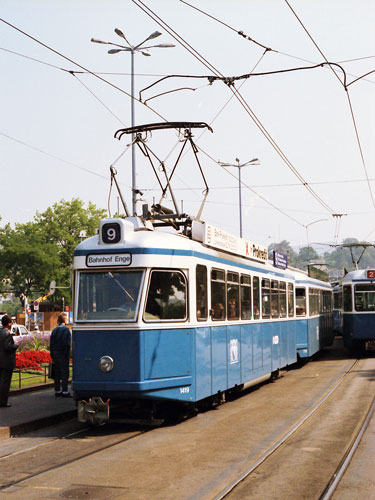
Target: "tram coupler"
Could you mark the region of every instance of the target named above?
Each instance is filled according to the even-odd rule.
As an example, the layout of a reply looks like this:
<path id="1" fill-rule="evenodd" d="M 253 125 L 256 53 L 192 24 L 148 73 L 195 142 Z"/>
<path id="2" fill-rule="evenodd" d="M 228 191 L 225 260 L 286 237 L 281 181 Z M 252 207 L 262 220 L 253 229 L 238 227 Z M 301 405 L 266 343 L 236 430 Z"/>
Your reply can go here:
<path id="1" fill-rule="evenodd" d="M 106 402 L 103 401 L 101 397 L 92 397 L 88 402 L 84 400 L 78 401 L 78 421 L 84 423 L 88 423 L 97 426 L 102 425 L 108 422 L 110 413 L 109 408 L 109 400 Z"/>

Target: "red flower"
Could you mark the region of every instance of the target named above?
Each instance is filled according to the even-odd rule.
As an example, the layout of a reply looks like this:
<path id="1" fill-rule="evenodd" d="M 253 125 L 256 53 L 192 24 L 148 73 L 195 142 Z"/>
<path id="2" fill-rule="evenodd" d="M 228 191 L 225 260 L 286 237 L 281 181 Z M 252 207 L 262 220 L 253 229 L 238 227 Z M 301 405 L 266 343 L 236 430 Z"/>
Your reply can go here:
<path id="1" fill-rule="evenodd" d="M 24 351 L 16 354 L 16 367 L 19 369 L 30 369 L 43 370 L 41 365 L 50 363 L 52 361 L 49 352 L 45 351 L 35 351 L 31 350 L 29 351 Z"/>

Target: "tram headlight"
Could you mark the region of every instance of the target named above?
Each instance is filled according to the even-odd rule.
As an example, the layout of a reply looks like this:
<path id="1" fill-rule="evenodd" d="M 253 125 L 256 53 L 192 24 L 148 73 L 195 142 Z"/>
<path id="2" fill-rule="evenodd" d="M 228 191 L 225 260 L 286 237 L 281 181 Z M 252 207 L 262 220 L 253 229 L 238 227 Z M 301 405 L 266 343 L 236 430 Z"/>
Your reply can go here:
<path id="1" fill-rule="evenodd" d="M 101 357 L 98 363 L 98 366 L 101 371 L 106 373 L 111 371 L 113 368 L 114 367 L 114 363 L 113 359 L 109 356 L 105 356 Z"/>

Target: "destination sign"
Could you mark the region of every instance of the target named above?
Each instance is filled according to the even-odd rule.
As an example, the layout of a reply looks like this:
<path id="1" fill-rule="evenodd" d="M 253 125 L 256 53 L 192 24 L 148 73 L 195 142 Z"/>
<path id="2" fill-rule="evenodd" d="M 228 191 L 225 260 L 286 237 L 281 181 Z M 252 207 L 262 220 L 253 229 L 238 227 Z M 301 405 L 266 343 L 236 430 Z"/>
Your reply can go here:
<path id="1" fill-rule="evenodd" d="M 282 269 L 286 269 L 288 266 L 288 259 L 287 255 L 281 253 L 276 251 L 273 251 L 273 258 L 274 266 Z"/>
<path id="2" fill-rule="evenodd" d="M 375 270 L 367 270 L 367 278 L 371 279 L 375 279 Z"/>
<path id="3" fill-rule="evenodd" d="M 266 262 L 268 259 L 268 252 L 267 248 L 263 246 L 238 237 L 223 230 L 206 223 L 193 224 L 193 238 L 199 241 L 201 241 L 208 246 L 242 256 L 251 258 L 261 262 Z"/>
<path id="4" fill-rule="evenodd" d="M 132 261 L 132 257 L 130 253 L 121 253 L 119 254 L 95 254 L 87 255 L 86 260 L 86 265 L 89 267 L 95 267 L 116 266 L 127 266 L 131 265 Z"/>

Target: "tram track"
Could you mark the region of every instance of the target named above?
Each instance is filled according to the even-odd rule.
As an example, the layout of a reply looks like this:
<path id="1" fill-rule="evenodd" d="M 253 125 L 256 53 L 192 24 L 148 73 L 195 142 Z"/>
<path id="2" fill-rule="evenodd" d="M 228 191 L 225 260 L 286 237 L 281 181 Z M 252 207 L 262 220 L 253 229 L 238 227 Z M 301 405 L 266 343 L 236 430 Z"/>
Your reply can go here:
<path id="1" fill-rule="evenodd" d="M 10 494 L 15 498 L 38 498 L 39 489 L 47 491 L 50 484 L 54 485 L 50 492 L 53 498 L 57 495 L 68 495 L 72 489 L 81 487 L 88 491 L 92 488 L 112 487 L 114 497 L 126 493 L 126 499 L 151 498 L 156 500 L 171 498 L 211 500 L 215 498 L 275 498 L 271 483 L 284 480 L 278 472 L 279 466 L 288 464 L 294 473 L 294 457 L 288 455 L 288 451 L 297 440 L 300 448 L 298 458 L 301 462 L 308 456 L 312 457 L 318 446 L 316 434 L 303 443 L 304 435 L 320 421 L 327 422 L 327 408 L 332 408 L 346 394 L 355 394 L 360 380 L 367 387 L 373 364 L 345 359 L 341 363 L 324 358 L 318 361 L 313 361 L 301 370 L 292 370 L 286 373 L 279 382 L 267 384 L 258 391 L 223 405 L 218 411 L 208 412 L 177 425 L 159 427 L 156 432 L 148 433 L 149 429 L 138 429 L 120 428 L 111 424 L 90 432 L 85 429 L 69 433 L 42 446 L 31 447 L 0 460 L 0 484 L 3 477 L 0 496 Z M 316 491 L 296 497 L 307 499 L 318 498 L 328 481 L 330 472 L 336 469 L 339 459 L 326 472 Z M 30 462 L 36 457 L 39 462 L 35 467 L 17 468 L 17 464 Z M 9 476 L 9 471 L 14 469 L 23 472 L 22 476 Z M 257 494 L 258 486 L 264 487 L 268 495 Z M 322 450 L 322 456 L 331 455 L 329 450 Z M 321 439 L 330 439 L 329 430 Z M 69 478 L 67 483 L 60 478 L 65 474 Z M 241 489 L 245 486 L 247 495 L 242 496 Z M 370 399 L 366 391 L 366 410 Z M 284 493 L 277 498 L 292 498 Z M 191 488 L 191 476 L 197 480 Z M 142 474 L 142 470 L 147 470 L 147 478 Z M 341 432 L 348 436 L 347 427 Z M 361 422 L 363 410 L 357 422 Z M 275 410 L 281 417 L 275 418 Z M 81 459 L 79 467 L 74 464 Z M 117 434 L 127 432 L 126 436 Z"/>
<path id="2" fill-rule="evenodd" d="M 260 456 L 256 461 L 251 464 L 236 478 L 232 481 L 218 493 L 216 493 L 212 500 L 221 500 L 229 496 L 232 491 L 242 482 L 246 479 L 271 457 L 275 452 L 277 450 L 291 438 L 312 415 L 314 415 L 317 411 L 340 386 L 347 377 L 352 373 L 354 369 L 359 363 L 359 359 L 356 359 L 350 367 L 320 399 L 314 406 L 293 425 L 291 429 L 287 432 L 273 445 Z M 334 483 L 334 476 L 326 488 L 328 490 L 331 483 Z M 318 500 L 329 500 L 330 497 L 322 497 Z M 336 476 L 339 472 L 338 470 L 335 474 Z"/>
<path id="3" fill-rule="evenodd" d="M 103 445 L 95 445 L 89 450 L 91 441 L 91 436 L 89 431 L 95 432 L 95 429 L 89 428 L 85 428 L 79 430 L 34 446 L 19 450 L 0 457 L 0 493 L 4 493 L 9 488 L 20 485 L 24 482 L 37 477 L 43 474 L 60 468 L 73 463 L 76 461 L 89 457 L 97 453 L 139 437 L 150 431 L 152 429 L 144 429 L 136 431 L 130 431 L 131 435 L 124 437 L 116 438 L 110 443 Z M 74 449 L 72 453 L 72 438 L 76 439 L 80 434 L 83 437 L 77 443 L 80 450 L 76 455 L 69 458 L 62 459 L 55 464 L 55 457 L 52 463 L 44 460 L 44 458 L 50 456 L 50 448 L 53 448 L 54 455 L 56 454 L 55 443 L 69 442 L 69 451 L 70 455 L 74 454 Z M 11 481 L 1 482 L 1 471 L 6 471 L 10 469 L 16 470 L 17 464 L 21 460 L 28 463 L 36 470 L 27 473 L 23 473 L 23 477 L 18 478 Z M 33 464 L 35 461 L 35 451 L 40 450 L 37 462 Z M 85 441 L 89 446 L 85 447 L 87 451 L 82 450 Z M 102 439 L 108 440 L 108 432 Z M 63 456 L 66 450 L 64 445 Z"/>
<path id="4" fill-rule="evenodd" d="M 370 405 L 367 413 L 364 418 L 362 423 L 357 432 L 350 443 L 342 459 L 327 485 L 318 500 L 330 500 L 335 492 L 349 465 L 351 460 L 353 457 L 369 424 L 370 421 L 374 414 L 375 410 L 375 396 Z"/>

